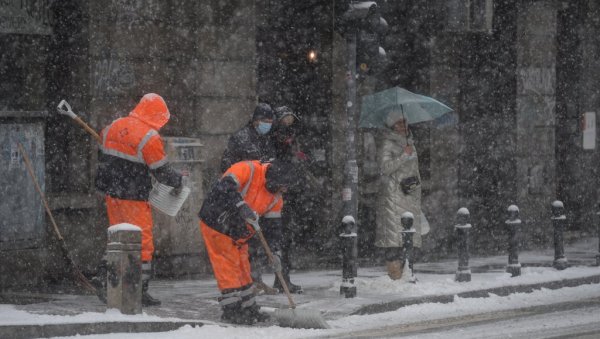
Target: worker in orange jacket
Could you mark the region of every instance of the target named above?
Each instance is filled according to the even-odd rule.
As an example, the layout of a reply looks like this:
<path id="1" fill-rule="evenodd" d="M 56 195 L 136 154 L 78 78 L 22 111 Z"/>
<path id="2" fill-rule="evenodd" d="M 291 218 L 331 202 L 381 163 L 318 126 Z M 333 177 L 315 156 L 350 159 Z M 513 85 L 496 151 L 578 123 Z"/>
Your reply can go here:
<path id="1" fill-rule="evenodd" d="M 281 162 L 265 163 L 255 160 L 238 162 L 231 166 L 213 187 L 207 196 L 200 211 L 200 228 L 219 289 L 222 294 L 219 301 L 223 311 L 221 320 L 239 324 L 252 324 L 269 318 L 259 312 L 260 307 L 256 304 L 248 252 L 248 241 L 255 233 L 257 229 L 261 229 L 274 254 L 273 270 L 281 272 L 280 251 L 282 239 L 281 212 L 283 205 L 282 193 L 295 181 L 294 170 L 290 163 Z"/>
<path id="2" fill-rule="evenodd" d="M 160 305 L 160 301 L 148 295 L 148 285 L 151 275 L 151 263 L 154 249 L 152 228 L 153 224 L 151 209 L 147 199 L 152 188 L 151 177 L 164 184 L 175 188 L 172 194 L 178 194 L 182 187 L 182 176 L 169 165 L 162 140 L 158 132 L 170 119 L 170 113 L 163 98 L 156 94 L 150 93 L 145 95 L 127 117 L 119 118 L 102 130 L 101 134 L 102 142 L 96 181 L 96 188 L 105 194 L 105 201 L 110 225 L 129 223 L 140 227 L 142 232 L 142 305 L 147 306 Z M 100 292 L 99 297 L 105 300 L 106 279 L 101 271 L 96 282 Z M 101 263 L 100 271 L 104 270 Z"/>

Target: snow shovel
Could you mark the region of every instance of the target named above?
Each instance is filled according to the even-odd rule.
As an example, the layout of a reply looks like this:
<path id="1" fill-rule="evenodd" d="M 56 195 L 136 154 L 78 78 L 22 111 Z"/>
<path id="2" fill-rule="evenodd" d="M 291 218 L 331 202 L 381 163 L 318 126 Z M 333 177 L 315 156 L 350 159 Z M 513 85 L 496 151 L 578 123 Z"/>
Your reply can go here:
<path id="1" fill-rule="evenodd" d="M 71 107 L 66 100 L 62 100 L 57 107 L 58 113 L 68 116 L 74 120 L 88 132 L 98 141 L 98 143 L 102 144 L 102 140 L 96 131 L 92 129 L 92 128 L 73 112 Z"/>
<path id="2" fill-rule="evenodd" d="M 50 219 L 53 226 L 54 232 L 58 238 L 62 254 L 63 257 L 69 266 L 70 271 L 77 282 L 86 289 L 94 293 L 97 291 L 91 284 L 88 279 L 84 276 L 71 257 L 70 253 L 54 219 L 45 196 L 40 187 L 34 174 L 30 160 L 21 143 L 17 142 L 17 145 L 25 163 L 29 174 L 34 184 L 36 189 L 40 196 L 44 205 L 46 211 Z"/>
<path id="3" fill-rule="evenodd" d="M 282 286 L 287 297 L 290 307 L 289 309 L 274 309 L 273 312 L 267 312 L 271 315 L 275 317 L 281 327 L 303 328 L 326 329 L 331 328 L 322 317 L 319 311 L 317 311 L 306 309 L 297 309 L 290 293 L 286 282 L 282 275 L 281 271 L 276 271 L 275 273 Z M 261 230 L 259 227 L 256 232 L 271 264 L 274 263 L 273 254 Z"/>

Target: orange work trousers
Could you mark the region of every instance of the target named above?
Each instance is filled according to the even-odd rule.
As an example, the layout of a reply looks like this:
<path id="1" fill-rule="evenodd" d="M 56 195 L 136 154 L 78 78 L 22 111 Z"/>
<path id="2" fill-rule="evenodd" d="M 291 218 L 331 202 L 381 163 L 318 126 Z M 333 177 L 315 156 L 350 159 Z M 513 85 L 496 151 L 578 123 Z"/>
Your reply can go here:
<path id="1" fill-rule="evenodd" d="M 200 221 L 200 228 L 217 283 L 219 290 L 232 289 L 237 289 L 252 283 L 250 261 L 249 263 L 248 244 L 244 241 L 236 241 L 230 237 L 214 230 L 202 221 Z"/>
<path id="2" fill-rule="evenodd" d="M 149 203 L 145 201 L 126 200 L 105 196 L 105 200 L 109 222 L 110 226 L 122 223 L 127 223 L 132 224 L 141 228 L 142 247 L 141 252 L 141 257 L 142 261 L 151 261 L 152 259 L 154 248 L 152 227 L 153 229 L 153 222 L 151 210 Z"/>

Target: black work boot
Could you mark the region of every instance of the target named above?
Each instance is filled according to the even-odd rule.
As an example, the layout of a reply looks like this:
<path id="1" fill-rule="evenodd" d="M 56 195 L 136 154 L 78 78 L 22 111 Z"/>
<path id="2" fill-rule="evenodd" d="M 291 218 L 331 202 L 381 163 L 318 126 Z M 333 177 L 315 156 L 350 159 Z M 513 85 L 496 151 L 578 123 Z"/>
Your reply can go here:
<path id="1" fill-rule="evenodd" d="M 90 282 L 96 290 L 96 294 L 100 301 L 105 304 L 107 303 L 107 261 L 104 259 L 102 259 L 99 264 L 96 271 L 96 275 L 92 278 Z"/>
<path id="2" fill-rule="evenodd" d="M 148 307 L 149 306 L 157 306 L 161 305 L 161 301 L 153 297 L 148 293 L 149 283 L 149 279 L 147 280 L 143 280 L 142 283 L 142 306 Z"/>
<path id="3" fill-rule="evenodd" d="M 286 279 L 286 283 L 288 287 L 290 293 L 295 294 L 302 294 L 303 290 L 301 286 L 291 283 L 291 282 L 288 277 L 288 279 Z M 283 287 L 281 283 L 277 277 L 275 277 L 275 282 L 274 280 L 273 288 L 277 289 L 280 293 L 284 293 L 284 291 Z"/>
<path id="4" fill-rule="evenodd" d="M 259 322 L 264 322 L 270 320 L 270 315 L 266 314 L 260 312 L 260 306 L 256 304 L 252 305 L 243 309 L 246 318 L 254 323 Z"/>
<path id="5" fill-rule="evenodd" d="M 221 316 L 221 321 L 234 324 L 245 325 L 252 325 L 257 321 L 241 307 L 241 302 L 235 302 L 237 303 L 227 305 L 222 307 L 223 312 Z"/>
<path id="6" fill-rule="evenodd" d="M 149 282 L 152 276 L 152 261 L 142 261 L 142 306 L 157 306 L 161 305 L 161 301 L 151 296 L 148 292 Z"/>

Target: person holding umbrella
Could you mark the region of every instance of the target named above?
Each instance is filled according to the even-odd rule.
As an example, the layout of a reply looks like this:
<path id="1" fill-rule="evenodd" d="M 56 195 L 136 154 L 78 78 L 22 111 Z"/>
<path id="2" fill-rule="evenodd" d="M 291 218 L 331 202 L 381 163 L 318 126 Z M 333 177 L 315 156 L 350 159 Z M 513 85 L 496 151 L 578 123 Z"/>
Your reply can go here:
<path id="1" fill-rule="evenodd" d="M 378 160 L 381 174 L 380 183 L 380 192 L 377 205 L 377 222 L 375 242 L 376 246 L 384 249 L 387 271 L 390 278 L 396 280 L 401 279 L 404 266 L 402 246 L 403 246 L 401 216 L 405 212 L 411 212 L 414 216 L 414 225 L 416 232 L 413 239 L 415 247 L 420 248 L 422 243 L 421 236 L 425 230 L 421 223 L 426 221 L 421 210 L 421 180 L 418 167 L 418 157 L 411 134 L 409 130 L 407 121 L 400 109 L 391 110 L 386 119 L 386 125 L 388 129 L 383 131 L 382 143 L 378 153 Z"/>
<path id="2" fill-rule="evenodd" d="M 403 264 L 403 247 L 401 217 L 404 212 L 411 212 L 414 217 L 413 227 L 417 230 L 413 238 L 414 246 L 420 248 L 422 244 L 422 235 L 429 233 L 429 224 L 421 209 L 421 179 L 418 167 L 418 157 L 409 128 L 409 124 L 433 122 L 439 125 L 455 123 L 456 119 L 451 113 L 453 109 L 430 97 L 414 93 L 396 86 L 391 88 L 362 97 L 359 126 L 365 128 L 375 128 L 382 129 L 382 143 L 378 150 L 378 164 L 380 168 L 380 194 L 377 200 L 377 214 L 375 246 L 384 248 L 388 275 L 395 280 L 402 278 Z"/>

